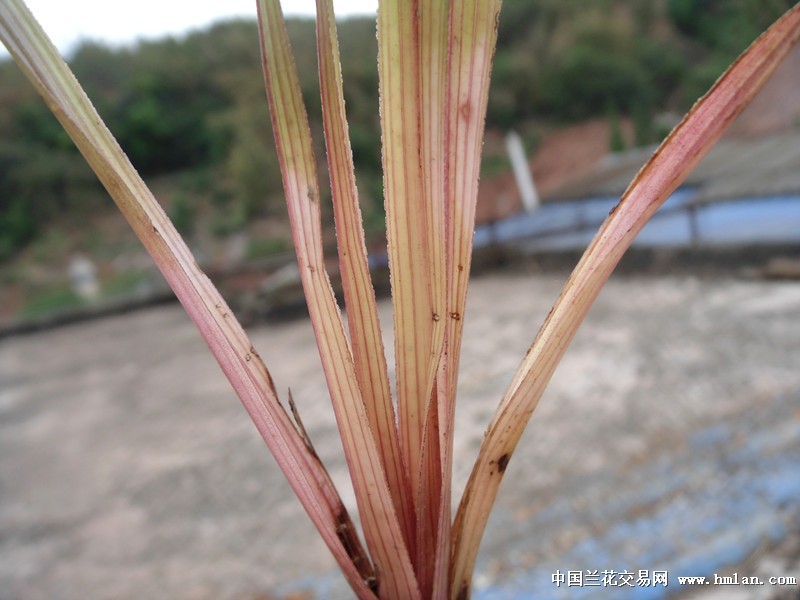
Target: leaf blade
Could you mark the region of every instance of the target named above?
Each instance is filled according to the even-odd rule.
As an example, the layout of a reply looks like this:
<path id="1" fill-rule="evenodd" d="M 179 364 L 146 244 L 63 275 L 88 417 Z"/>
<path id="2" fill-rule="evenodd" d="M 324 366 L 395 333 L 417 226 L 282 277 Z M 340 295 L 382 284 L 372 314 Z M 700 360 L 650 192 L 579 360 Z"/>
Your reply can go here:
<path id="1" fill-rule="evenodd" d="M 317 0 L 317 33 L 323 120 L 332 192 L 341 275 L 357 379 L 362 391 L 371 427 L 375 435 L 389 486 L 410 552 L 414 553 L 414 511 L 408 474 L 403 464 L 380 326 L 374 289 L 369 271 L 365 239 L 357 193 L 351 146 L 349 141 L 334 11 L 331 0 Z"/>
<path id="2" fill-rule="evenodd" d="M 293 62 L 283 17 L 278 0 L 258 0 L 258 6 L 265 82 L 269 103 L 301 278 L 314 330 L 358 504 L 367 544 L 380 575 L 378 587 L 380 597 L 419 598 L 420 594 L 408 551 L 355 373 L 355 368 L 341 318 L 324 264 L 318 184 L 309 128 L 296 71 Z"/>
<path id="3" fill-rule="evenodd" d="M 349 582 L 360 598 L 375 598 L 364 579 L 372 577 L 371 566 L 358 541 L 347 513 L 327 473 L 315 455 L 309 451 L 279 402 L 269 373 L 239 324 L 213 285 L 197 266 L 188 248 L 107 129 L 70 71 L 24 4 L 18 0 L 10 0 L 0 5 L 0 37 L 83 154 L 143 243 L 201 333 L 309 515 L 337 560 Z"/>
<path id="4" fill-rule="evenodd" d="M 435 231 L 437 221 L 433 221 L 421 163 L 422 143 L 422 124 L 418 0 L 381 0 L 378 12 L 379 80 L 388 250 L 394 311 L 398 410 L 402 449 L 415 500 L 419 498 L 422 475 L 422 453 L 425 423 L 444 336 L 444 294 L 439 282 L 444 268 L 444 254 L 435 249 L 445 233 Z"/>
<path id="5" fill-rule="evenodd" d="M 423 182 L 423 204 L 426 210 L 427 244 L 432 271 L 429 283 L 431 295 L 435 303 L 445 306 L 447 292 L 444 274 L 446 267 L 446 144 L 447 124 L 446 109 L 448 70 L 450 0 L 428 0 L 420 3 L 417 9 L 419 44 L 418 72 L 419 80 L 420 146 L 419 151 L 421 174 Z M 439 500 L 448 484 L 443 477 L 439 427 L 438 398 L 435 385 L 435 373 L 441 358 L 447 319 L 444 315 L 435 311 L 434 327 L 443 324 L 435 329 L 432 343 L 436 357 L 430 380 L 426 385 L 427 396 L 421 398 L 421 431 L 419 463 L 413 475 L 416 479 L 417 535 L 417 572 L 422 592 L 427 597 L 434 595 L 437 541 L 442 520 L 450 521 L 449 511 L 443 513 Z"/>
<path id="6" fill-rule="evenodd" d="M 596 236 L 570 277 L 562 293 L 514 377 L 487 432 L 456 517 L 454 547 L 453 589 L 468 589 L 481 537 L 501 480 L 511 455 L 551 376 L 592 303 L 627 248 L 649 219 L 689 173 L 751 99 L 800 38 L 800 4 L 791 9 L 745 51 L 677 126 L 635 178 Z"/>
<path id="7" fill-rule="evenodd" d="M 442 479 L 448 483 L 452 480 L 453 440 L 457 377 L 471 259 L 482 145 L 492 63 L 497 39 L 497 27 L 501 0 L 477 0 L 473 2 L 452 2 L 450 8 L 450 29 L 448 37 L 447 72 L 447 109 L 445 167 L 446 258 L 447 320 L 442 359 L 437 377 L 439 444 L 441 455 Z M 449 584 L 451 541 L 451 485 L 443 485 L 439 501 L 440 518 L 435 561 L 436 597 L 445 597 Z"/>

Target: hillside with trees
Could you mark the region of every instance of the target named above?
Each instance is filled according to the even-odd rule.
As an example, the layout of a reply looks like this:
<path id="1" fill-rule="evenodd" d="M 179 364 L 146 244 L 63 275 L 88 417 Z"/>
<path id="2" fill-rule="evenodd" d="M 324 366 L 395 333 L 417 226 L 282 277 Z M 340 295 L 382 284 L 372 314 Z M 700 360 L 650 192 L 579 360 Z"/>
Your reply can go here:
<path id="1" fill-rule="evenodd" d="M 255 21 L 235 20 L 178 38 L 142 42 L 132 47 L 116 48 L 85 42 L 67 60 L 138 171 L 149 181 L 181 231 L 210 255 L 216 242 L 260 222 L 261 239 L 248 249 L 249 254 L 263 254 L 286 248 L 278 228 L 263 223 L 284 223 L 280 177 L 265 98 Z M 544 134 L 566 124 L 597 118 L 632 121 L 635 145 L 651 144 L 666 132 L 656 117 L 667 112 L 684 112 L 758 33 L 794 3 L 790 0 L 508 0 L 503 6 L 488 114 L 488 130 L 518 129 L 531 152 Z M 101 215 L 113 214 L 109 200 L 67 137 L 11 60 L 0 61 L 0 262 L 7 266 L 34 253 L 46 259 L 77 251 L 110 256 L 126 234 Z M 339 23 L 344 82 L 354 157 L 367 229 L 380 237 L 383 210 L 374 18 L 354 18 Z M 323 156 L 313 20 L 294 20 L 288 24 L 320 160 Z M 486 145 L 484 176 L 507 168 L 501 149 Z"/>

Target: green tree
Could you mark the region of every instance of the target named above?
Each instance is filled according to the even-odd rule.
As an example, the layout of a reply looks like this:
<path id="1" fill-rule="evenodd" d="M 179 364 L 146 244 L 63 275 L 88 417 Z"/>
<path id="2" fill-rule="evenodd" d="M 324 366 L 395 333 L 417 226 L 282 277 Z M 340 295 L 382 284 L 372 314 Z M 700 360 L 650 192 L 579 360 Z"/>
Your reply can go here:
<path id="1" fill-rule="evenodd" d="M 264 109 L 265 99 L 261 87 L 248 94 L 243 94 L 239 103 L 230 115 L 230 125 L 233 137 L 227 162 L 227 166 L 232 178 L 234 193 L 244 216 L 275 213 L 284 206 L 281 195 L 282 186 L 277 155 L 274 145 L 269 115 Z"/>

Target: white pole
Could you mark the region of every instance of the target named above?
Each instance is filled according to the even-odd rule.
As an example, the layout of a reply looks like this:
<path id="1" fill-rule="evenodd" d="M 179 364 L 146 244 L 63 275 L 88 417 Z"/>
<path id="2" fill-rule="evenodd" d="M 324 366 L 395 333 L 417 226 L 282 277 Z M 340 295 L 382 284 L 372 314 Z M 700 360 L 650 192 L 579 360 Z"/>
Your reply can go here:
<path id="1" fill-rule="evenodd" d="M 528 212 L 533 212 L 538 208 L 540 201 L 525 153 L 523 144 L 519 135 L 514 131 L 510 131 L 505 138 L 507 150 L 521 198 L 524 209 Z"/>

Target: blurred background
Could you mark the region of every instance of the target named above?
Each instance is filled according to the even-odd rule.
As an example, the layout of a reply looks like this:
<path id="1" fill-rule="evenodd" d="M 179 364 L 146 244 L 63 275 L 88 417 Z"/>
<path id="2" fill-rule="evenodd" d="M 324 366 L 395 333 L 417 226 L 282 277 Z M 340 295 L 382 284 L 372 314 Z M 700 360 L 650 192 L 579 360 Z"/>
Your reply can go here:
<path id="1" fill-rule="evenodd" d="M 677 576 L 800 576 L 800 50 L 795 50 L 759 96 L 641 234 L 571 347 L 513 461 L 483 548 L 476 584 L 477 598 L 658 598 L 693 592 L 693 598 L 797 598 L 798 586 L 706 587 L 699 591 L 678 584 Z M 349 598 L 329 558 L 208 352 L 133 234 L 66 135 L 8 56 L 0 59 L 0 598 Z M 787 0 L 508 0 L 502 10 L 489 104 L 461 385 L 455 488 L 459 494 L 497 401 L 574 263 L 636 172 L 679 119 L 754 38 L 794 3 Z M 58 43 L 97 109 L 247 328 L 283 393 L 290 385 L 315 442 L 355 511 L 298 282 L 262 79 L 255 19 L 239 16 L 158 37 L 152 33 Z M 387 293 L 374 16 L 356 7 L 339 22 L 345 93 L 361 203 L 377 288 Z M 316 145 L 324 195 L 326 186 L 313 18 L 296 14 L 287 22 Z M 556 585 L 552 573 L 635 572 L 637 585 Z M 391 308 L 384 298 L 380 309 L 389 336 Z M 669 572 L 668 585 L 655 585 L 651 571 Z M 335 257 L 330 207 L 325 240 Z"/>

